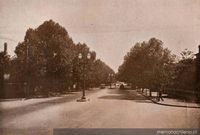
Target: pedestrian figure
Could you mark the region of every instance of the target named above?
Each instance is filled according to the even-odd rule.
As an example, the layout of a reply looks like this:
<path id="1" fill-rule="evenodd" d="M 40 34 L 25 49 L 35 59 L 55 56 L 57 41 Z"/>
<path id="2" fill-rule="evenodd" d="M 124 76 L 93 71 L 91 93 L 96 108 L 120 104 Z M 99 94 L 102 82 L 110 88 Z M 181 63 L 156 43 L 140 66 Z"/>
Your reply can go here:
<path id="1" fill-rule="evenodd" d="M 124 85 L 122 83 L 120 86 L 120 89 L 124 89 Z"/>
<path id="2" fill-rule="evenodd" d="M 164 86 L 162 85 L 159 91 L 159 96 L 158 101 L 162 100 L 163 102 L 164 100 L 162 97 Z"/>

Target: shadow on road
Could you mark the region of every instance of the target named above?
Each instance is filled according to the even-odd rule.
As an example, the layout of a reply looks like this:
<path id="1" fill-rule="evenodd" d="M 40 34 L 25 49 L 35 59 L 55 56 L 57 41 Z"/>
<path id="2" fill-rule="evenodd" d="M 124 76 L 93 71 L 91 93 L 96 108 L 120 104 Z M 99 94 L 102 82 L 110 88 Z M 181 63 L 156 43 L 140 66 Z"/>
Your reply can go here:
<path id="1" fill-rule="evenodd" d="M 52 106 L 60 104 L 71 101 L 80 97 L 80 95 L 78 94 L 69 94 L 71 95 L 60 97 L 61 98 L 52 99 L 48 100 L 35 103 L 26 105 L 19 107 L 15 107 L 7 109 L 0 109 L 0 113 L 3 117 L 0 118 L 0 120 L 4 117 L 9 116 L 9 119 L 13 119 L 13 117 L 20 116 L 30 113 L 34 112 L 38 110 L 46 108 Z"/>
<path id="2" fill-rule="evenodd" d="M 0 121 L 5 118 L 12 119 L 16 117 L 25 115 L 29 113 L 30 113 L 43 109 L 53 106 L 59 105 L 64 103 L 72 101 L 81 97 L 81 92 L 71 92 L 73 93 L 68 93 L 68 95 L 62 96 L 58 98 L 54 99 L 45 100 L 29 104 L 26 104 L 22 106 L 20 106 L 9 108 L 4 108 L 3 110 L 0 103 L 0 115 L 3 117 L 0 117 Z M 94 89 L 90 90 L 87 90 L 87 94 L 89 95 L 98 91 L 100 89 Z M 20 102 L 24 102 L 28 101 L 31 102 L 32 99 L 27 100 L 22 101 Z M 35 97 L 34 100 L 37 100 Z M 7 102 L 11 102 L 13 101 L 9 101 Z M 44 98 L 47 99 L 49 98 Z M 1 121 L 0 124 L 1 126 Z"/>
<path id="3" fill-rule="evenodd" d="M 99 99 L 118 100 L 131 100 L 135 102 L 142 103 L 152 103 L 152 102 L 148 100 L 143 96 L 139 94 L 134 90 L 127 90 L 113 89 L 109 89 L 108 92 L 108 94 L 104 96 L 99 97 Z"/>

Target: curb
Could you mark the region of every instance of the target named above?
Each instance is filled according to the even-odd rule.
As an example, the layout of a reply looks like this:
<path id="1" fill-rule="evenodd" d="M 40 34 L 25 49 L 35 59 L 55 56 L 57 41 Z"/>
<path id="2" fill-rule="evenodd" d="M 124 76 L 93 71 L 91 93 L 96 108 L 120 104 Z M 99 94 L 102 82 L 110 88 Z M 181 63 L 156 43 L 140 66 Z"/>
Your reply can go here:
<path id="1" fill-rule="evenodd" d="M 0 102 L 13 101 L 26 100 L 26 98 L 11 98 L 7 99 L 0 99 Z"/>
<path id="2" fill-rule="evenodd" d="M 149 97 L 139 92 L 137 92 L 149 100 L 153 101 L 152 102 L 152 103 L 165 106 L 176 107 L 189 108 L 196 108 L 200 109 L 200 105 L 199 107 L 197 106 L 190 106 L 178 105 L 170 104 L 160 103 L 155 101 Z"/>

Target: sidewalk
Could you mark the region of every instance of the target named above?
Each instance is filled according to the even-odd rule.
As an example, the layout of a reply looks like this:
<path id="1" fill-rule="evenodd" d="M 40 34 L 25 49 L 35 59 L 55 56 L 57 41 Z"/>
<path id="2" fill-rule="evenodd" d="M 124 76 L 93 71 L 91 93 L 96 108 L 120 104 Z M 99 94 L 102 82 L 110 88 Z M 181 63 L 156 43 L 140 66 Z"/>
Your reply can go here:
<path id="1" fill-rule="evenodd" d="M 140 92 L 137 93 L 139 93 L 145 97 L 153 102 L 153 103 L 166 106 L 177 107 L 192 108 L 199 108 L 200 110 L 200 104 L 196 103 L 183 101 L 178 99 L 168 98 L 167 95 L 164 95 L 163 97 L 164 101 L 157 101 L 156 97 L 157 95 L 157 93 L 156 92 L 152 92 L 152 97 L 150 97 L 144 93 Z"/>

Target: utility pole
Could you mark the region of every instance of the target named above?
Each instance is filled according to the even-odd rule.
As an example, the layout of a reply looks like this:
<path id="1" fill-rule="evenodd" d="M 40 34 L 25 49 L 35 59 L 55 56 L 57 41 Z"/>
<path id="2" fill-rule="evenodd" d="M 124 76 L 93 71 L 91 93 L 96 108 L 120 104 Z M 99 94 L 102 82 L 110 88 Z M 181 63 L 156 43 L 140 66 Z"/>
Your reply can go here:
<path id="1" fill-rule="evenodd" d="M 5 41 L 4 46 L 4 55 L 8 54 L 7 53 L 7 43 Z"/>

